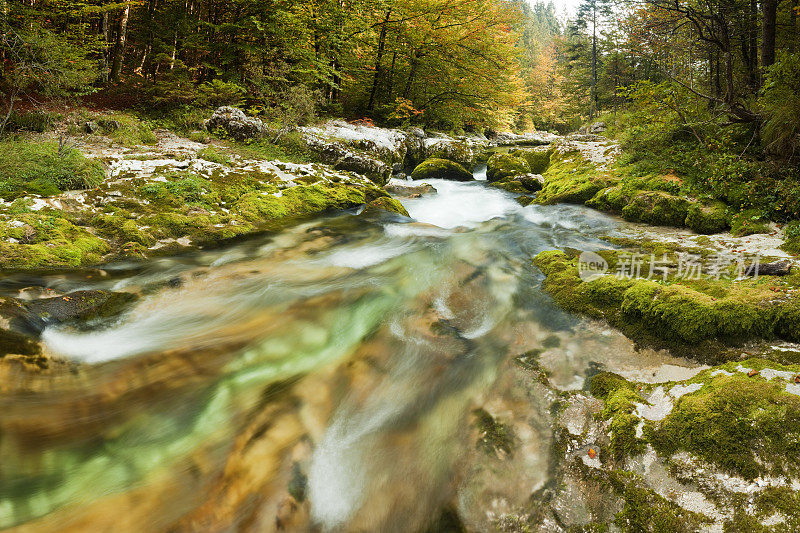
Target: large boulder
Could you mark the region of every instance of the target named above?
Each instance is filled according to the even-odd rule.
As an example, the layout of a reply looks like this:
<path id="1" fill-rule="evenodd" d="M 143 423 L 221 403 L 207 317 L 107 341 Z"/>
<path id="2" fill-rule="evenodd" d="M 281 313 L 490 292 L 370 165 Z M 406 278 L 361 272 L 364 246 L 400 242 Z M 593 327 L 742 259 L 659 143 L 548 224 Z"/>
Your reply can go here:
<path id="1" fill-rule="evenodd" d="M 455 162 L 462 166 L 468 170 L 473 170 L 475 159 L 475 155 L 471 147 L 465 141 L 439 141 L 427 147 L 426 154 L 428 158 L 445 159 Z"/>
<path id="2" fill-rule="evenodd" d="M 511 155 L 525 159 L 529 165 L 532 173 L 537 174 L 543 174 L 550 166 L 552 150 L 532 149 L 520 149 L 511 151 Z"/>
<path id="3" fill-rule="evenodd" d="M 242 142 L 262 137 L 265 133 L 266 129 L 262 121 L 256 118 L 249 117 L 241 110 L 237 108 L 229 106 L 224 106 L 216 109 L 213 115 L 206 123 L 206 129 L 211 133 L 222 132 L 229 137 L 237 141 Z"/>
<path id="4" fill-rule="evenodd" d="M 491 157 L 487 163 L 487 181 L 493 182 L 516 176 L 526 175 L 532 173 L 530 166 L 526 159 L 511 154 L 501 153 L 497 153 Z"/>
<path id="5" fill-rule="evenodd" d="M 405 168 L 412 169 L 416 167 L 426 159 L 425 139 L 424 132 L 418 128 L 413 128 L 406 134 L 405 143 L 405 157 L 403 164 Z"/>
<path id="6" fill-rule="evenodd" d="M 411 179 L 416 181 L 420 180 L 439 179 L 458 181 L 474 181 L 474 176 L 458 163 L 444 159 L 429 159 L 418 165 L 411 175 Z"/>
<path id="7" fill-rule="evenodd" d="M 360 174 L 366 177 L 378 185 L 383 186 L 391 176 L 392 172 L 392 167 L 381 161 L 364 156 L 353 154 L 347 154 L 334 164 L 335 170 L 352 172 Z"/>

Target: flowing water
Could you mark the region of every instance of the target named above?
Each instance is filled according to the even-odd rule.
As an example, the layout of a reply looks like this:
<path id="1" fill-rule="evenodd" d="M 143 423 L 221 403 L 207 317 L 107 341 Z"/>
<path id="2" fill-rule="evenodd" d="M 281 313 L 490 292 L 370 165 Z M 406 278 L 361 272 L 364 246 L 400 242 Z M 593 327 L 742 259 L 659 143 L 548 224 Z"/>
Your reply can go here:
<path id="1" fill-rule="evenodd" d="M 102 272 L 24 276 L 3 281 L 6 295 L 35 283 L 59 291 L 101 289 L 132 292 L 141 296 L 131 310 L 113 322 L 45 329 L 42 336 L 48 354 L 68 362 L 38 376 L 17 375 L 12 393 L 0 395 L 0 527 L 27 531 L 290 530 L 351 531 L 412 531 L 426 528 L 447 507 L 457 506 L 462 519 L 481 529 L 483 495 L 506 485 L 509 498 L 523 499 L 547 480 L 549 425 L 537 422 L 537 395 L 529 391 L 515 395 L 527 398 L 511 409 L 534 434 L 514 467 L 516 480 L 475 481 L 473 410 L 509 396 L 509 360 L 535 349 L 554 389 L 580 389 L 588 375 L 600 366 L 626 372 L 662 372 L 664 363 L 689 366 L 655 353 L 637 353 L 621 335 L 563 313 L 540 290 L 542 276 L 530 262 L 542 250 L 570 248 L 589 250 L 606 246 L 599 237 L 616 231 L 621 222 L 579 206 L 519 206 L 511 195 L 480 183 L 431 182 L 438 194 L 403 201 L 414 221 L 383 214 L 342 213 L 286 230 L 182 257 L 109 267 Z"/>

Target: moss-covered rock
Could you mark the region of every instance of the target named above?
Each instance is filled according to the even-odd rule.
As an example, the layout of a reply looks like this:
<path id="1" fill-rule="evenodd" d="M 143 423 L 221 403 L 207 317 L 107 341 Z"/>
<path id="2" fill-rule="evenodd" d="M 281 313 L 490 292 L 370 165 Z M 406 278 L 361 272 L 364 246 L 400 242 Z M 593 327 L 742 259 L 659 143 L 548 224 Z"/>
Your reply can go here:
<path id="1" fill-rule="evenodd" d="M 564 154 L 554 153 L 551 158 L 551 164 L 543 175 L 545 179 L 544 187 L 537 198 L 538 203 L 546 205 L 561 203 L 584 204 L 595 196 L 598 192 L 615 184 L 615 180 L 610 177 L 608 173 L 598 171 L 595 165 L 587 161 L 577 152 L 571 152 Z"/>
<path id="2" fill-rule="evenodd" d="M 640 191 L 631 197 L 628 203 L 621 211 L 622 217 L 629 221 L 636 222 L 643 222 L 652 225 L 682 227 L 686 220 L 690 204 L 687 199 L 659 191 Z"/>
<path id="3" fill-rule="evenodd" d="M 393 198 L 387 197 L 381 197 L 369 203 L 368 207 L 375 208 L 407 217 L 411 216 L 409 214 L 401 202 Z"/>
<path id="4" fill-rule="evenodd" d="M 685 225 L 697 233 L 709 235 L 724 232 L 730 227 L 727 204 L 716 202 L 695 202 L 689 207 L 685 221 Z"/>
<path id="5" fill-rule="evenodd" d="M 531 173 L 536 174 L 544 174 L 550 166 L 552 154 L 555 153 L 551 150 L 514 150 L 509 153 L 516 157 L 525 159 L 528 164 Z"/>
<path id="6" fill-rule="evenodd" d="M 427 151 L 427 159 L 445 159 L 457 163 L 469 171 L 473 169 L 476 161 L 476 157 L 471 147 L 465 141 L 456 141 L 454 142 L 444 141 L 432 145 Z"/>
<path id="7" fill-rule="evenodd" d="M 14 269 L 50 266 L 72 267 L 97 263 L 111 249 L 105 241 L 83 228 L 77 226 L 68 220 L 59 216 L 41 213 L 25 213 L 0 221 L 0 267 Z"/>
<path id="8" fill-rule="evenodd" d="M 652 433 L 651 441 L 659 452 L 668 455 L 680 450 L 686 451 L 733 474 L 751 480 L 760 476 L 800 476 L 800 464 L 796 459 L 800 454 L 800 396 L 788 393 L 785 384 L 777 380 L 770 381 L 760 376 L 751 377 L 728 366 L 726 373 L 719 373 L 707 379 L 700 390 L 682 397 L 672 411 Z M 775 363 L 744 361 L 741 366 L 784 369 Z M 800 368 L 792 367 L 786 369 L 796 374 Z"/>
<path id="9" fill-rule="evenodd" d="M 462 166 L 455 162 L 443 159 L 429 159 L 418 165 L 411 175 L 411 179 L 417 181 L 421 180 L 440 179 L 458 181 L 473 181 L 475 177 Z"/>
<path id="10" fill-rule="evenodd" d="M 798 282 L 792 277 L 781 279 L 765 277 L 734 282 L 730 279 L 678 279 L 673 271 L 667 283 L 650 279 L 632 279 L 612 275 L 623 260 L 618 255 L 623 252 L 602 252 L 610 266 L 610 274 L 588 282 L 580 279 L 576 258 L 561 252 L 542 252 L 533 261 L 547 275 L 542 287 L 565 309 L 592 317 L 605 319 L 638 342 L 671 348 L 703 358 L 727 353 L 720 349 L 712 351 L 711 346 L 735 345 L 747 340 L 780 338 L 791 341 L 800 340 L 800 304 L 794 297 L 776 297 L 776 287 L 794 287 Z M 647 277 L 651 266 L 648 259 L 641 264 L 641 276 Z"/>
<path id="11" fill-rule="evenodd" d="M 528 174 L 532 172 L 529 164 L 524 158 L 505 153 L 496 153 L 487 161 L 487 180 L 490 182 L 500 181 L 505 179 Z"/>

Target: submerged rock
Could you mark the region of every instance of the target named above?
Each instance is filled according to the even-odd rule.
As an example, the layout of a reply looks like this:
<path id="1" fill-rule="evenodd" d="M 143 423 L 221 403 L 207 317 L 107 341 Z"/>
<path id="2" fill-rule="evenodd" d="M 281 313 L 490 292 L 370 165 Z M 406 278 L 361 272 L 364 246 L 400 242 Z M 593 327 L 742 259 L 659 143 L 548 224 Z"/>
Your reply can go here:
<path id="1" fill-rule="evenodd" d="M 417 195 L 434 194 L 438 192 L 432 185 L 425 183 L 415 184 L 393 181 L 384 188 L 389 193 L 397 196 L 406 197 Z"/>
<path id="2" fill-rule="evenodd" d="M 428 159 L 417 167 L 411 175 L 411 179 L 416 181 L 430 179 L 440 179 L 458 181 L 473 181 L 475 177 L 462 166 L 455 162 L 443 159 Z"/>

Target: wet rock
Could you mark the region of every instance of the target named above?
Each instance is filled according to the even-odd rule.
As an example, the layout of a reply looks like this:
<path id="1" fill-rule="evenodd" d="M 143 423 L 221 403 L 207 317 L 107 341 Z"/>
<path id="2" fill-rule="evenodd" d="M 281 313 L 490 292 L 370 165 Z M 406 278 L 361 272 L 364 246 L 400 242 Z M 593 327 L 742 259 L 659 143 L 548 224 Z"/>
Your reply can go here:
<path id="1" fill-rule="evenodd" d="M 352 154 L 348 154 L 334 164 L 335 170 L 354 172 L 362 175 L 379 185 L 384 185 L 392 175 L 392 168 L 384 162 L 364 156 Z"/>
<path id="2" fill-rule="evenodd" d="M 410 169 L 414 168 L 424 161 L 426 157 L 426 153 L 424 137 L 424 131 L 422 137 L 421 137 L 412 133 L 406 136 L 405 143 L 405 157 L 403 163 L 404 167 Z"/>
<path id="3" fill-rule="evenodd" d="M 531 132 L 524 134 L 502 133 L 498 133 L 494 136 L 494 140 L 498 146 L 541 146 L 550 144 L 559 138 L 559 136 L 544 132 Z"/>
<path id="4" fill-rule="evenodd" d="M 78 321 L 88 321 L 112 317 L 120 313 L 138 298 L 134 294 L 92 290 L 74 292 L 63 296 L 35 300 L 27 302 L 18 302 L 19 306 L 10 323 L 28 335 L 38 335 L 47 326 Z"/>
<path id="5" fill-rule="evenodd" d="M 41 346 L 34 338 L 14 327 L 14 322 L 25 312 L 24 308 L 17 299 L 6 298 L 0 298 L 0 358 L 9 355 L 35 356 L 41 354 Z"/>
<path id="6" fill-rule="evenodd" d="M 407 197 L 415 195 L 434 194 L 438 192 L 432 185 L 425 183 L 410 185 L 393 182 L 385 187 L 386 191 L 391 194 L 403 197 Z"/>
<path id="7" fill-rule="evenodd" d="M 475 177 L 462 166 L 455 162 L 443 159 L 428 159 L 417 167 L 411 175 L 412 180 L 441 179 L 457 181 L 473 181 Z"/>
<path id="8" fill-rule="evenodd" d="M 246 141 L 262 137 L 266 130 L 264 125 L 261 120 L 248 116 L 240 109 L 228 106 L 224 106 L 215 110 L 214 114 L 206 123 L 206 128 L 209 132 L 213 132 L 221 130 L 236 141 Z"/>

